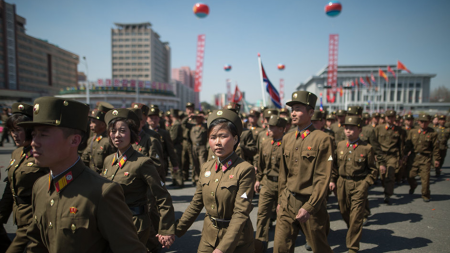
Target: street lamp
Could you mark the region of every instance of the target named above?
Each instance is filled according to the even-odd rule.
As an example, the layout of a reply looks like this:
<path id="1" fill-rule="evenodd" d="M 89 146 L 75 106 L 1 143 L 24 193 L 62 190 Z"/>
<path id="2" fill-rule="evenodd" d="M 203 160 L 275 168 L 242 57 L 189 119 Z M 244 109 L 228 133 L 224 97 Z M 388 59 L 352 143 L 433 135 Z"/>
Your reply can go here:
<path id="1" fill-rule="evenodd" d="M 83 56 L 83 58 L 86 70 L 86 104 L 90 106 L 90 86 L 88 78 L 88 66 L 87 61 L 85 56 Z"/>

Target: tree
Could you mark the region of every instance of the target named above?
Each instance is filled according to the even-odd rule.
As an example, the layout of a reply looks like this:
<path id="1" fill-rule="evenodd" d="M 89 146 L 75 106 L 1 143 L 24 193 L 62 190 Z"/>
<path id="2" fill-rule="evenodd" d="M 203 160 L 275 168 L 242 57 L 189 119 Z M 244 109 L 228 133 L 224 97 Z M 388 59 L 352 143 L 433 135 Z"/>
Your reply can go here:
<path id="1" fill-rule="evenodd" d="M 216 110 L 217 108 L 217 107 L 208 103 L 204 101 L 202 102 L 201 103 L 201 107 L 203 111 L 212 110 Z"/>
<path id="2" fill-rule="evenodd" d="M 442 86 L 435 89 L 431 92 L 430 98 L 430 102 L 450 102 L 450 90 L 446 87 Z"/>

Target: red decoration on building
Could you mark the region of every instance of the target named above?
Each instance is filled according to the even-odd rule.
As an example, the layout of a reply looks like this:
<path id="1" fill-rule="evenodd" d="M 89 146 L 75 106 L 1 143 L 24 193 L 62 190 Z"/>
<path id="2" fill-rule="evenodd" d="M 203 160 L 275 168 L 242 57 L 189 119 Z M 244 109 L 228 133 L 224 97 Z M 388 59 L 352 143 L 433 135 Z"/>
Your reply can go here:
<path id="1" fill-rule="evenodd" d="M 339 35 L 337 34 L 330 34 L 329 39 L 329 51 L 328 72 L 327 85 L 332 87 L 331 88 L 331 92 L 329 88 L 327 91 L 327 100 L 330 104 L 335 102 L 335 98 L 337 91 L 337 81 L 338 59 L 338 45 Z M 333 98 L 331 98 L 331 94 L 333 94 Z"/>
<path id="2" fill-rule="evenodd" d="M 195 92 L 199 92 L 201 91 L 203 72 L 204 53 L 205 45 L 205 36 L 204 34 L 198 36 L 197 49 L 196 66 L 195 77 L 195 81 L 194 90 Z"/>

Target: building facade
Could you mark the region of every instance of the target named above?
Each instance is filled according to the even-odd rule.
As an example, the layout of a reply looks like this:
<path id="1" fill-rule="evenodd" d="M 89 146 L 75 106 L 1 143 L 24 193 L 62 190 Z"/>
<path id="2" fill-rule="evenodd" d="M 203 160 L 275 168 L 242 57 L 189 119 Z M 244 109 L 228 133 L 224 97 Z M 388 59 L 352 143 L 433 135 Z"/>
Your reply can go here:
<path id="1" fill-rule="evenodd" d="M 190 69 L 187 65 L 179 68 L 173 68 L 172 71 L 172 79 L 177 83 L 179 83 L 186 87 L 178 87 L 178 84 L 177 85 L 177 93 L 178 91 L 179 90 L 184 90 L 189 93 L 185 94 L 181 94 L 179 92 L 180 96 L 183 96 L 186 100 L 187 98 L 186 103 L 189 102 L 194 102 L 196 106 L 196 108 L 199 108 L 200 103 L 200 99 L 199 92 L 195 92 L 194 90 L 195 78 L 195 71 Z"/>
<path id="2" fill-rule="evenodd" d="M 26 19 L 16 14 L 16 6 L 0 0 L 0 98 L 5 104 L 9 105 L 16 101 L 26 101 L 31 102 L 37 97 L 57 94 L 59 90 L 68 87 L 76 87 L 77 83 L 77 67 L 79 60 L 78 55 L 65 50 L 44 40 L 27 35 L 25 31 Z"/>
<path id="3" fill-rule="evenodd" d="M 151 23 L 147 22 L 143 23 L 132 23 L 128 24 L 120 23 L 115 23 L 116 28 L 111 29 L 112 79 L 136 79 L 146 81 L 152 81 L 166 83 L 170 82 L 171 51 L 168 42 L 162 42 L 159 35 L 151 27 Z"/>
<path id="4" fill-rule="evenodd" d="M 327 99 L 327 91 L 331 89 L 327 85 L 327 78 L 328 72 L 326 67 L 321 70 L 315 75 L 312 76 L 298 86 L 296 90 L 305 90 L 313 93 L 317 95 L 323 94 L 323 106 L 328 110 L 346 109 L 347 107 L 356 105 L 361 106 L 367 111 L 384 111 L 388 109 L 395 109 L 399 111 L 416 111 L 437 110 L 442 110 L 449 107 L 450 103 L 430 103 L 430 85 L 431 79 L 437 74 L 422 74 L 416 73 L 396 72 L 397 80 L 393 75 L 386 71 L 387 65 L 352 65 L 350 66 L 338 66 L 338 70 L 337 91 L 334 95 L 335 99 L 334 103 L 330 103 Z M 388 76 L 388 82 L 383 78 L 379 77 L 378 72 L 381 68 Z M 395 71 L 396 71 L 396 65 L 388 65 Z M 359 88 L 354 83 L 358 79 Z M 361 77 L 366 85 L 360 82 Z M 373 74 L 375 81 L 370 78 Z M 343 88 L 340 92 L 340 87 L 349 87 Z M 332 101 L 333 95 L 329 95 Z M 370 79 L 370 85 L 368 80 L 366 79 Z M 352 88 L 352 81 L 354 85 Z"/>

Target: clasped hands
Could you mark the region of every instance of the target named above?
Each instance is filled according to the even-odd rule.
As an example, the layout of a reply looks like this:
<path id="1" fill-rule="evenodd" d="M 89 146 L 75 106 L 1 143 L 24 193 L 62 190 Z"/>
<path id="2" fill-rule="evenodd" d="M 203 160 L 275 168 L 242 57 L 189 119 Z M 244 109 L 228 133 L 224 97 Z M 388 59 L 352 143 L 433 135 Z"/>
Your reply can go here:
<path id="1" fill-rule="evenodd" d="M 174 243 L 175 239 L 175 235 L 163 235 L 157 234 L 156 237 L 157 237 L 159 242 L 162 246 L 164 248 L 165 248 L 169 249 L 172 244 Z"/>

